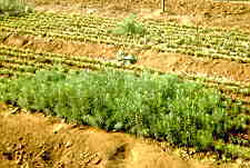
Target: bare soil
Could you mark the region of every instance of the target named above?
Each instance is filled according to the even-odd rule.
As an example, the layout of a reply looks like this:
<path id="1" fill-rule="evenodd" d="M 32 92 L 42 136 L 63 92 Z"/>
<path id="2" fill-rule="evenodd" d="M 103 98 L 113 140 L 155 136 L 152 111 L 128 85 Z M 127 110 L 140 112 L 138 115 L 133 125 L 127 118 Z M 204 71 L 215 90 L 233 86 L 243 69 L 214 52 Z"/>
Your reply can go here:
<path id="1" fill-rule="evenodd" d="M 2 41 L 2 44 L 15 46 L 21 48 L 32 49 L 37 51 L 50 52 L 69 55 L 82 56 L 87 56 L 95 58 L 100 58 L 104 59 L 111 60 L 116 58 L 116 53 L 121 49 L 130 54 L 134 54 L 138 56 L 138 65 L 140 65 L 156 69 L 166 73 L 171 72 L 178 72 L 184 74 L 188 74 L 201 75 L 220 78 L 224 78 L 230 81 L 237 81 L 246 84 L 250 84 L 250 63 L 242 63 L 234 61 L 223 59 L 216 59 L 196 57 L 181 54 L 165 53 L 160 53 L 156 51 L 148 50 L 142 50 L 126 48 L 120 48 L 115 46 L 102 44 L 96 44 L 75 42 L 56 40 L 46 38 L 42 38 L 27 36 L 15 36 L 13 35 Z"/>
<path id="2" fill-rule="evenodd" d="M 250 165 L 239 160 L 235 161 L 235 164 L 228 164 L 218 165 L 210 157 L 207 161 L 203 154 L 199 157 L 184 159 L 183 155 L 177 155 L 174 149 L 162 143 L 150 139 L 138 138 L 122 133 L 112 133 L 82 125 L 68 124 L 57 118 L 46 116 L 40 113 L 31 114 L 23 109 L 15 109 L 4 104 L 0 104 L 0 167 L 20 167 L 24 168 L 41 167 L 60 167 L 113 168 L 147 168 L 200 168 L 221 167 L 225 168 L 234 167 L 250 167 Z M 163 19 L 167 21 L 173 21 L 183 24 L 191 24 L 199 26 L 212 27 L 219 27 L 229 29 L 236 28 L 246 32 L 250 32 L 250 7 L 249 3 L 223 3 L 208 1 L 201 1 L 193 0 L 186 1 L 168 0 L 167 13 L 161 13 L 159 0 L 145 0 L 139 1 L 123 0 L 93 0 L 89 1 L 85 0 L 26 0 L 36 7 L 36 10 L 43 11 L 47 11 L 85 14 L 90 13 L 102 16 L 115 17 L 124 17 L 133 12 L 143 19 Z M 241 82 L 246 84 L 250 84 L 250 64 L 220 59 L 212 60 L 208 58 L 198 58 L 180 54 L 160 53 L 149 50 L 144 51 L 140 50 L 132 50 L 127 47 L 126 51 L 139 55 L 139 61 L 137 64 L 158 69 L 165 72 L 177 72 L 191 74 L 203 74 L 207 76 L 212 76 L 219 77 Z M 39 51 L 44 51 L 74 55 L 81 55 L 106 59 L 114 59 L 116 53 L 120 48 L 114 46 L 64 41 L 42 38 L 37 38 L 29 36 L 18 36 L 12 35 L 7 38 L 2 40 L 0 43 L 7 45 L 13 45 L 22 48 L 30 48 Z"/>
<path id="3" fill-rule="evenodd" d="M 201 165 L 195 162 L 191 163 L 183 161 L 173 154 L 170 156 L 167 148 L 160 147 L 159 143 L 153 142 L 154 141 L 141 138 L 136 138 L 130 135 L 112 132 L 108 133 L 104 131 L 86 126 L 71 124 L 67 124 L 61 119 L 47 116 L 47 117 L 40 113 L 29 113 L 23 109 L 18 111 L 18 114 L 13 114 L 10 112 L 17 111 L 1 103 L 0 110 L 0 134 L 1 138 L 0 145 L 0 168 L 10 167 L 17 168 L 22 167 L 26 168 L 35 167 L 73 168 L 77 167 L 96 168 L 129 168 L 133 167 L 140 168 L 152 167 L 157 168 L 197 168 Z M 210 166 L 201 166 L 206 168 Z"/>
<path id="4" fill-rule="evenodd" d="M 137 14 L 139 18 L 148 19 L 162 19 L 166 21 L 173 21 L 177 22 L 181 24 L 189 24 L 206 27 L 219 27 L 227 29 L 239 29 L 250 33 L 250 24 L 249 20 L 250 16 L 250 2 L 240 2 L 234 3 L 225 1 L 217 2 L 210 0 L 166 0 L 166 12 L 162 14 L 161 4 L 161 0 L 142 0 L 138 1 L 126 0 L 93 0 L 89 1 L 83 0 L 65 0 L 61 1 L 57 0 L 52 1 L 48 0 L 26 0 L 32 5 L 36 7 L 36 10 L 41 11 L 63 12 L 70 13 L 79 13 L 81 14 L 92 13 L 96 15 L 108 17 L 114 17 L 123 18 L 127 16 L 132 13 Z"/>

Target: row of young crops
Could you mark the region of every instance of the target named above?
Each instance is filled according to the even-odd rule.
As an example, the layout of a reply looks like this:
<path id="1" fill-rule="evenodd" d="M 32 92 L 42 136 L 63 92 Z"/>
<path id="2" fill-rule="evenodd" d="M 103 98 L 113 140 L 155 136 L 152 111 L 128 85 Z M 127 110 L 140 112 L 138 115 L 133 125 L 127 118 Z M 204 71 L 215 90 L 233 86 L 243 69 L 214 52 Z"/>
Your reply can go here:
<path id="1" fill-rule="evenodd" d="M 241 99 L 233 101 L 227 97 L 234 94 L 245 97 L 250 95 L 250 90 L 249 86 L 226 81 L 224 82 L 213 79 L 196 76 L 176 75 L 167 75 L 158 71 L 133 65 L 123 65 L 118 63 L 85 57 L 32 51 L 34 50 L 16 48 L 12 46 L 0 45 L 0 100 L 33 110 L 42 111 L 51 115 L 55 115 L 84 124 L 115 131 L 124 131 L 138 135 L 163 139 L 178 146 L 195 148 L 199 151 L 216 151 L 219 157 L 232 158 L 249 158 L 250 154 L 249 148 L 250 144 L 249 138 L 244 137 L 249 133 L 250 121 L 248 103 Z M 179 26 L 174 24 L 152 21 L 146 21 L 142 26 L 146 28 L 144 33 L 139 35 L 117 35 L 114 30 L 121 20 L 91 16 L 67 15 L 61 15 L 49 13 L 32 13 L 19 17 L 1 17 L 0 24 L 1 31 L 8 33 L 15 33 L 21 35 L 45 36 L 69 40 L 89 41 L 95 43 L 104 43 L 134 47 L 155 49 L 163 51 L 184 53 L 192 55 L 229 58 L 244 62 L 250 62 L 249 35 L 237 32 L 230 32 L 217 29 L 207 29 L 184 26 Z"/>
<path id="2" fill-rule="evenodd" d="M 126 46 L 149 49 L 154 49 L 159 51 L 180 53 L 198 56 L 205 56 L 215 58 L 223 58 L 235 60 L 242 62 L 250 62 L 250 40 L 249 42 L 250 35 L 248 34 L 236 31 L 230 31 L 219 29 L 212 29 L 188 26 L 182 26 L 163 21 L 143 21 L 141 34 L 131 36 L 123 35 L 119 35 L 119 27 L 117 30 L 117 25 L 123 21 L 118 19 L 105 18 L 89 15 L 84 16 L 76 15 L 71 15 L 48 13 L 32 13 L 18 18 L 7 16 L 0 19 L 0 29 L 4 32 L 14 32 L 21 35 L 31 35 L 45 37 L 61 38 L 67 40 L 87 41 L 95 43 L 102 43 L 122 46 Z M 133 21 L 128 19 L 124 22 L 133 23 Z"/>
<path id="3" fill-rule="evenodd" d="M 163 74 L 163 72 L 135 65 L 124 66 L 118 62 L 110 61 L 106 61 L 99 59 L 95 59 L 85 56 L 75 56 L 62 54 L 58 54 L 46 52 L 36 52 L 32 50 L 28 49 L 22 49 L 12 46 L 0 45 L 0 75 L 15 76 L 15 74 L 25 73 L 26 74 L 30 73 L 31 74 L 35 73 L 38 69 L 52 69 L 56 66 L 58 67 L 60 66 L 67 70 L 73 69 L 77 70 L 78 69 L 101 70 L 109 68 L 110 69 L 123 70 L 137 72 L 146 72 L 154 74 Z M 211 87 L 221 88 L 222 91 L 229 93 L 235 94 L 242 95 L 242 97 L 250 95 L 250 89 L 248 85 L 244 85 L 241 83 L 238 84 L 231 81 L 222 81 L 217 79 L 209 78 L 198 76 L 186 75 L 178 74 L 181 79 L 185 80 L 196 81 L 205 85 Z"/>
<path id="4" fill-rule="evenodd" d="M 0 75 L 3 77 L 12 77 L 16 78 L 22 76 L 27 76 L 34 75 L 37 71 L 44 70 L 51 70 L 60 69 L 66 72 L 82 70 L 95 71 L 95 70 L 102 71 L 109 69 L 127 71 L 134 72 L 138 74 L 145 72 L 152 74 L 164 75 L 162 72 L 133 65 L 127 66 L 122 65 L 115 62 L 110 62 L 97 59 L 92 59 L 87 57 L 81 56 L 69 56 L 61 54 L 50 53 L 36 52 L 31 50 L 25 49 L 21 49 L 9 46 L 1 45 L 0 48 Z M 224 100 L 232 95 L 236 95 L 242 98 L 249 97 L 250 93 L 249 87 L 230 82 L 223 82 L 213 79 L 204 78 L 204 77 L 195 76 L 179 75 L 179 79 L 183 81 L 189 81 L 198 83 L 210 88 L 216 88 L 220 90 L 224 95 Z M 242 105 L 238 110 L 243 110 L 247 113 L 250 110 L 245 106 L 249 106 L 249 102 L 248 102 L 243 99 L 238 99 L 231 102 L 234 107 Z"/>
<path id="5" fill-rule="evenodd" d="M 241 106 L 240 102 L 232 102 L 221 95 L 218 90 L 205 87 L 200 83 L 198 78 L 192 80 L 186 77 L 189 81 L 175 75 L 168 75 L 160 74 L 153 70 L 145 72 L 145 69 L 135 66 L 124 66 L 99 60 L 96 60 L 85 57 L 78 57 L 49 53 L 35 52 L 31 50 L 21 49 L 1 45 L 0 50 L 0 67 L 2 76 L 0 84 L 0 100 L 5 101 L 33 110 L 40 110 L 49 114 L 61 116 L 61 117 L 81 123 L 99 127 L 109 130 L 130 132 L 134 134 L 163 139 L 178 146 L 194 147 L 198 150 L 212 150 L 217 152 L 219 157 L 234 158 L 240 157 L 245 158 L 249 158 L 249 140 L 241 136 L 247 134 L 250 122 L 249 111 Z M 10 73 L 17 79 L 9 78 Z M 123 71 L 117 71 L 118 68 Z M 126 73 L 124 70 L 130 70 Z M 134 71 L 138 73 L 130 73 Z"/>

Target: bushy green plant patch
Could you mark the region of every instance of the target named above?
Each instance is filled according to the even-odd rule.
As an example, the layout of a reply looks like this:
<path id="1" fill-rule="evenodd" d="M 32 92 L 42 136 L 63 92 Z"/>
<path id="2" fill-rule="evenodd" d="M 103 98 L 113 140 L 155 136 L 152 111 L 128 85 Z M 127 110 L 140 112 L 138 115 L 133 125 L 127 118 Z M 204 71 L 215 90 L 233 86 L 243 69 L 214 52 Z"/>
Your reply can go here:
<path id="1" fill-rule="evenodd" d="M 131 73 L 115 71 L 93 72 L 79 71 L 66 74 L 56 71 L 39 71 L 35 76 L 21 77 L 16 80 L 8 80 L 0 82 L 0 100 L 16 104 L 29 109 L 42 111 L 84 124 L 102 128 L 111 131 L 123 131 L 148 137 L 162 138 L 173 144 L 180 146 L 195 147 L 199 150 L 215 150 L 215 141 L 226 143 L 230 142 L 230 136 L 232 131 L 235 133 L 244 133 L 247 125 L 249 122 L 249 117 L 241 117 L 237 111 L 230 112 L 226 107 L 229 102 L 221 100 L 221 96 L 216 90 L 204 88 L 202 85 L 190 82 L 181 82 L 176 76 L 170 75 L 151 75 L 146 73 L 139 76 Z"/>
<path id="2" fill-rule="evenodd" d="M 27 6 L 23 1 L 24 0 L 0 0 L 0 14 L 15 15 L 19 15 L 25 13 L 30 12 L 32 11 L 31 7 Z"/>
<path id="3" fill-rule="evenodd" d="M 131 15 L 127 18 L 124 19 L 124 21 L 118 24 L 117 23 L 117 28 L 113 30 L 112 31 L 113 34 L 120 35 L 141 35 L 145 34 L 146 30 L 143 26 L 143 25 L 136 21 L 136 15 L 133 14 Z"/>

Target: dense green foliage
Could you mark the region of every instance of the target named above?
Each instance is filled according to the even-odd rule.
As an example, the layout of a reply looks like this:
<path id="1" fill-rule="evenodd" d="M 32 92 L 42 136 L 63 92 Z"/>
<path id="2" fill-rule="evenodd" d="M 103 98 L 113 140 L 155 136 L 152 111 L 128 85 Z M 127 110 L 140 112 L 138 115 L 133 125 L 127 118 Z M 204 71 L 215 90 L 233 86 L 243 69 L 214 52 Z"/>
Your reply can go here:
<path id="1" fill-rule="evenodd" d="M 15 76 L 20 78 L 16 80 L 0 79 L 0 100 L 33 110 L 43 111 L 48 114 L 55 115 L 84 124 L 99 127 L 111 131 L 122 131 L 159 139 L 164 139 L 173 144 L 186 147 L 194 147 L 198 150 L 214 150 L 222 157 L 231 158 L 240 157 L 249 159 L 250 153 L 249 149 L 250 144 L 249 140 L 242 138 L 241 135 L 246 135 L 250 121 L 250 117 L 240 112 L 243 108 L 237 106 L 229 100 L 225 100 L 217 90 L 206 88 L 200 84 L 182 81 L 176 76 L 168 75 L 160 76 L 149 74 L 138 75 L 144 68 L 129 65 L 136 62 L 137 58 L 131 55 L 121 54 L 117 57 L 118 63 L 92 59 L 80 56 L 66 56 L 62 54 L 42 53 L 1 45 L 0 50 L 0 77 L 6 77 Z M 154 49 L 160 51 L 182 53 L 197 56 L 208 56 L 214 58 L 225 58 L 245 62 L 250 62 L 249 34 L 236 31 L 229 31 L 217 29 L 198 28 L 190 26 L 182 26 L 166 22 L 146 21 L 142 24 L 137 21 L 134 14 L 122 21 L 114 18 L 103 18 L 92 16 L 69 15 L 46 13 L 34 13 L 17 17 L 7 15 L 19 15 L 31 10 L 20 1 L 16 0 L 0 0 L 0 14 L 8 14 L 0 17 L 0 29 L 3 34 L 14 32 L 21 35 L 30 35 L 42 37 L 50 37 L 68 40 L 85 41 L 96 43 L 102 43 L 133 47 L 144 49 Z M 113 71 L 95 72 L 73 72 L 69 74 L 56 71 L 43 71 L 53 69 L 55 64 L 59 64 L 65 72 L 74 69 L 102 70 L 106 68 L 133 71 L 137 71 L 133 74 L 122 72 Z M 250 88 L 236 86 L 228 84 L 222 84 L 227 91 L 249 95 Z M 207 78 L 191 78 L 191 80 L 202 80 L 210 86 L 212 82 Z M 161 73 L 157 71 L 149 70 L 153 73 Z M 184 79 L 190 79 L 186 75 Z M 4 35 L 0 39 L 5 39 Z"/>
<path id="2" fill-rule="evenodd" d="M 15 15 L 21 15 L 19 14 L 30 12 L 32 9 L 28 6 L 21 0 L 0 0 L 0 14 Z"/>
<path id="3" fill-rule="evenodd" d="M 109 61 L 100 59 L 96 59 L 85 56 L 69 56 L 62 54 L 58 54 L 47 52 L 38 52 L 33 50 L 27 49 L 23 49 L 11 46 L 1 45 L 0 48 L 0 77 L 8 77 L 15 78 L 21 75 L 30 75 L 34 74 L 38 70 L 53 70 L 55 65 L 59 66 L 65 70 L 65 72 L 71 69 L 77 69 L 102 70 L 109 68 L 115 70 L 122 70 L 131 71 L 137 73 L 142 72 L 148 72 L 154 74 L 163 74 L 163 72 L 153 69 L 136 65 L 130 65 L 138 60 L 136 57 L 123 52 L 117 52 L 117 62 Z M 236 94 L 240 97 L 246 96 L 250 94 L 250 89 L 248 85 L 244 85 L 241 83 L 235 83 L 235 81 L 227 80 L 223 80 L 220 78 L 212 78 L 204 77 L 197 75 L 185 75 L 179 75 L 177 76 L 183 80 L 190 80 L 204 85 L 210 88 L 218 88 L 222 92 L 224 96 L 228 97 L 228 94 L 232 93 Z M 250 104 L 243 99 L 239 99 L 244 104 Z"/>
<path id="4" fill-rule="evenodd" d="M 112 34 L 113 33 L 117 35 L 144 35 L 146 33 L 146 29 L 144 28 L 142 24 L 141 24 L 134 19 L 136 19 L 136 15 L 130 15 L 129 17 L 124 19 L 124 21 L 118 24 L 117 23 L 117 28 L 113 30 L 112 29 Z"/>
<path id="5" fill-rule="evenodd" d="M 81 123 L 102 128 L 109 130 L 122 131 L 145 136 L 165 139 L 169 142 L 180 146 L 195 147 L 199 150 L 214 150 L 214 142 L 218 140 L 224 143 L 230 141 L 230 131 L 239 132 L 244 132 L 245 126 L 250 118 L 239 116 L 237 111 L 227 113 L 226 102 L 221 100 L 220 94 L 215 90 L 205 88 L 201 85 L 189 82 L 184 83 L 179 81 L 178 77 L 170 75 L 161 75 L 163 76 L 144 74 L 139 76 L 129 73 L 114 71 L 95 72 L 77 71 L 73 71 L 67 75 L 58 71 L 40 71 L 34 76 L 21 77 L 16 80 L 2 80 L 0 84 L 0 100 L 3 101 L 13 103 L 32 110 L 40 110 L 47 113 L 58 116 Z"/>

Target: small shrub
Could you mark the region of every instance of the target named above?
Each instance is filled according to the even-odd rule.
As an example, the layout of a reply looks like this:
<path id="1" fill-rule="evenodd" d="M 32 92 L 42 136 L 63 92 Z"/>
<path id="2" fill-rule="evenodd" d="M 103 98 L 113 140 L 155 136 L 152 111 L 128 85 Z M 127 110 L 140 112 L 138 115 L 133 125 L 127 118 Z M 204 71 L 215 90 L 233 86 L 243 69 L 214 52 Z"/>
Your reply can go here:
<path id="1" fill-rule="evenodd" d="M 133 14 L 131 15 L 127 18 L 124 19 L 124 21 L 118 24 L 116 29 L 112 30 L 112 33 L 118 35 L 144 35 L 146 33 L 146 29 L 143 26 L 143 25 L 136 21 L 136 15 Z"/>
<path id="2" fill-rule="evenodd" d="M 25 13 L 27 13 L 32 11 L 31 7 L 27 6 L 23 1 L 19 0 L 0 0 L 0 14 L 13 15 L 19 15 Z"/>

